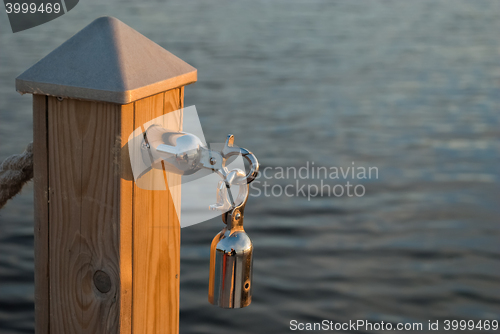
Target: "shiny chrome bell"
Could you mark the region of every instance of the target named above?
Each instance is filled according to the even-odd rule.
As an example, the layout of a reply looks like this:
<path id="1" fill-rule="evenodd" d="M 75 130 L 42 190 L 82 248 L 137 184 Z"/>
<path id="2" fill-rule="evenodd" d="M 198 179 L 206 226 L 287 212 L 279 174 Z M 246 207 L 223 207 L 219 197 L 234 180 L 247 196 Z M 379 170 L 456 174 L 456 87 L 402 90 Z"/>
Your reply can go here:
<path id="1" fill-rule="evenodd" d="M 248 198 L 248 185 L 246 185 L 246 196 L 242 203 L 231 210 L 223 214 L 223 220 L 227 225 L 213 240 L 211 246 L 209 288 L 209 302 L 214 305 L 224 308 L 241 308 L 247 306 L 251 303 L 252 291 L 252 276 L 253 246 L 251 240 L 244 230 L 243 226 L 244 210 L 245 205 Z"/>

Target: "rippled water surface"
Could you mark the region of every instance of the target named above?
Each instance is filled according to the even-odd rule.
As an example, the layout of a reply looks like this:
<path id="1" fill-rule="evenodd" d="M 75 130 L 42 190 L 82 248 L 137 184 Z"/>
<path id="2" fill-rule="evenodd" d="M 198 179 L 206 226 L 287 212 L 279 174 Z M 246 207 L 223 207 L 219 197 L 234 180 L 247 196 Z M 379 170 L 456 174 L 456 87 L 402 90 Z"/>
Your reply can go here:
<path id="1" fill-rule="evenodd" d="M 181 271 L 181 333 L 288 333 L 289 321 L 357 320 L 427 323 L 428 319 L 500 319 L 499 173 L 500 147 L 500 3 L 496 1 L 221 1 L 216 5 L 204 1 L 130 2 L 86 0 L 61 18 L 31 30 L 12 34 L 4 12 L 0 16 L 0 160 L 21 151 L 32 138 L 31 96 L 19 96 L 14 89 L 15 77 L 101 14 L 115 16 L 199 69 L 199 82 L 186 89 L 186 105 L 196 104 L 208 142 L 221 142 L 228 133 L 236 133 L 236 143 L 255 152 L 264 167 L 311 166 L 377 166 L 379 179 L 354 181 L 367 189 L 364 197 L 252 196 L 248 203 L 245 218 L 246 228 L 254 243 L 254 298 L 251 307 L 227 312 L 208 305 L 207 296 L 210 240 L 222 226 L 219 218 L 182 230 Z M 0 212 L 0 333 L 33 333 L 33 189 L 31 183 Z M 270 185 L 295 184 L 295 180 L 261 178 L 256 186 L 263 192 L 265 180 Z M 306 185 L 322 185 L 319 179 L 299 181 Z M 341 181 L 322 180 L 331 187 Z"/>

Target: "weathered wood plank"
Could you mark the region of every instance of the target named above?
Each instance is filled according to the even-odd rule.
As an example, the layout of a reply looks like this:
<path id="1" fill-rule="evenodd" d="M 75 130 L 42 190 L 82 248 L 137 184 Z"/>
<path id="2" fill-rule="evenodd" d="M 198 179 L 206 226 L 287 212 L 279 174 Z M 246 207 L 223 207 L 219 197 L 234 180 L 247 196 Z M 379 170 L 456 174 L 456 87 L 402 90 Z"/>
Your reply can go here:
<path id="1" fill-rule="evenodd" d="M 134 130 L 134 103 L 121 106 L 121 123 L 120 136 L 116 138 L 117 144 L 114 148 L 120 151 L 115 151 L 115 162 L 119 165 L 119 169 L 121 178 L 120 193 L 120 223 L 119 227 L 120 231 L 120 289 L 120 334 L 127 334 L 132 333 L 132 309 L 133 275 L 133 211 L 133 190 L 134 184 L 133 179 L 125 175 L 131 173 L 129 165 L 128 147 L 123 148 L 126 144 L 129 136 Z M 121 155 L 118 158 L 117 154 Z"/>
<path id="2" fill-rule="evenodd" d="M 80 257 L 83 261 L 81 271 L 81 280 L 82 324 L 85 333 L 119 333 L 120 281 L 119 250 L 121 224 L 120 217 L 120 174 L 115 163 L 115 150 L 116 138 L 121 134 L 120 123 L 120 106 L 113 104 L 92 102 L 88 103 L 79 101 L 75 104 L 83 107 L 85 111 L 80 110 L 76 111 L 80 118 L 82 145 L 82 161 L 83 165 L 81 177 L 81 194 Z"/>
<path id="3" fill-rule="evenodd" d="M 146 190 L 140 188 L 134 185 L 133 234 L 133 312 L 132 329 L 133 333 L 178 333 L 179 295 L 180 247 L 180 225 L 174 206 L 172 196 L 168 190 Z M 177 110 L 181 105 L 179 88 L 152 96 L 135 102 L 135 124 L 136 128 L 149 121 L 166 113 Z M 160 171 L 153 174 L 149 179 L 150 183 L 160 182 L 164 183 L 170 177 Z M 177 194 L 173 194 L 174 198 L 180 197 L 180 186 Z"/>
<path id="4" fill-rule="evenodd" d="M 35 334 L 41 334 L 49 333 L 49 256 L 48 252 L 49 216 L 48 206 L 49 196 L 48 160 L 47 113 L 47 97 L 43 95 L 33 95 L 33 136 L 34 140 L 33 145 L 34 159 L 34 209 L 36 213 L 34 223 L 34 240 L 35 262 Z"/>
<path id="5" fill-rule="evenodd" d="M 161 235 L 161 241 L 162 249 L 168 249 L 167 255 L 168 259 L 163 262 L 163 285 L 161 285 L 161 294 L 167 296 L 175 292 L 174 297 L 169 299 L 169 316 L 163 318 L 162 326 L 171 330 L 171 333 L 179 333 L 179 322 L 180 260 L 180 226 L 181 188 L 182 176 L 172 173 L 165 173 L 168 200 L 168 227 Z M 179 89 L 165 92 L 164 97 L 164 114 L 176 111 L 183 107 L 183 95 L 184 87 Z M 182 131 L 183 125 L 182 113 L 174 112 L 175 117 L 165 126 L 170 129 L 177 131 Z"/>
<path id="6" fill-rule="evenodd" d="M 83 108 L 77 108 L 75 100 L 68 100 L 61 102 L 50 96 L 48 100 L 49 160 L 49 184 L 51 196 L 49 205 L 50 217 L 49 249 L 50 263 L 50 289 L 51 293 L 50 314 L 50 333 L 82 333 L 82 303 L 81 270 L 84 266 L 85 262 L 80 254 L 81 246 L 81 235 L 80 231 L 82 210 L 81 205 L 82 179 L 82 130 L 88 126 L 86 120 L 87 114 Z M 77 111 L 82 111 L 84 115 L 79 115 Z"/>
<path id="7" fill-rule="evenodd" d="M 49 186 L 51 190 L 49 247 L 50 265 L 50 333 L 120 333 L 121 273 L 120 256 L 121 211 L 122 207 L 120 167 L 117 163 L 121 144 L 117 140 L 121 135 L 122 112 L 120 105 L 66 99 L 61 101 L 49 96 L 48 100 L 49 158 Z M 131 202 L 131 194 L 129 189 L 127 201 Z"/>

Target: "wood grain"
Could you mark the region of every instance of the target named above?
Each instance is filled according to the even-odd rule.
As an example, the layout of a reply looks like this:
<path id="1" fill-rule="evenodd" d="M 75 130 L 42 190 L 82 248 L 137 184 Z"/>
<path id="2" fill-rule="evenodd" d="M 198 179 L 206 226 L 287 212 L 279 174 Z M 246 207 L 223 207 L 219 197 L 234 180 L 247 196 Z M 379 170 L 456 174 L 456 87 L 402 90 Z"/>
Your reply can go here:
<path id="1" fill-rule="evenodd" d="M 133 192 L 134 184 L 133 179 L 124 176 L 125 173 L 129 174 L 130 162 L 128 154 L 128 146 L 126 142 L 129 136 L 134 131 L 134 103 L 130 104 L 121 106 L 121 128 L 120 135 L 116 139 L 115 149 L 120 150 L 115 152 L 115 162 L 118 166 L 119 173 L 121 176 L 120 199 L 120 223 L 119 227 L 120 233 L 120 322 L 120 329 L 119 333 L 132 333 L 132 308 L 133 286 L 133 201 Z M 126 154 L 126 160 L 122 157 Z M 126 146 L 126 151 L 123 150 L 124 146 Z"/>
<path id="2" fill-rule="evenodd" d="M 180 205 L 180 176 L 158 170 L 148 182 L 163 182 L 166 190 L 153 191 L 139 188 L 126 174 L 128 159 L 123 158 L 126 141 L 135 128 L 155 118 L 178 109 L 182 106 L 183 89 L 175 89 L 125 105 L 69 99 L 59 100 L 54 97 L 34 96 L 35 205 L 36 209 L 35 232 L 36 270 L 36 332 L 46 334 L 70 333 L 75 334 L 126 333 L 178 333 L 179 311 L 180 226 L 175 204 Z M 167 126 L 172 129 L 182 130 L 182 117 L 171 117 Z M 178 185 L 171 195 L 168 183 Z"/>
<path id="3" fill-rule="evenodd" d="M 180 224 L 177 216 L 172 196 L 168 190 L 146 190 L 134 185 L 133 222 L 133 307 L 132 332 L 144 334 L 153 333 L 178 333 L 179 303 L 180 240 Z M 135 102 L 135 128 L 157 117 L 176 110 L 181 106 L 180 97 L 180 89 L 175 89 L 170 91 L 152 96 Z M 147 180 L 152 183 L 159 182 L 163 183 L 172 176 L 159 171 Z M 173 195 L 180 200 L 180 186 L 177 194 Z"/>
<path id="4" fill-rule="evenodd" d="M 50 305 L 49 292 L 49 256 L 48 252 L 49 238 L 49 213 L 48 209 L 49 193 L 48 162 L 47 111 L 47 97 L 43 95 L 33 95 L 33 133 L 34 143 L 33 147 L 34 157 L 34 208 L 35 212 L 34 229 L 35 273 L 35 334 L 42 334 L 49 333 L 49 309 Z"/>
<path id="5" fill-rule="evenodd" d="M 121 198 L 122 182 L 119 171 L 116 161 L 120 161 L 116 154 L 120 153 L 121 143 L 116 139 L 121 137 L 122 108 L 118 105 L 67 99 L 60 101 L 53 97 L 48 97 L 49 184 L 51 195 L 49 206 L 50 216 L 49 246 L 50 268 L 50 333 L 119 333 L 121 325 L 120 320 L 120 303 L 128 304 L 127 300 L 122 301 L 121 270 L 126 271 L 126 266 L 121 267 L 120 258 L 120 233 L 126 234 L 127 222 L 131 225 L 130 215 L 124 218 L 122 231 L 122 209 L 127 210 L 125 203 L 131 203 L 131 190 L 124 189 L 125 197 Z M 103 293 L 96 288 L 93 278 L 98 269 L 109 276 L 111 283 L 110 291 Z M 133 130 L 130 123 L 127 132 Z"/>

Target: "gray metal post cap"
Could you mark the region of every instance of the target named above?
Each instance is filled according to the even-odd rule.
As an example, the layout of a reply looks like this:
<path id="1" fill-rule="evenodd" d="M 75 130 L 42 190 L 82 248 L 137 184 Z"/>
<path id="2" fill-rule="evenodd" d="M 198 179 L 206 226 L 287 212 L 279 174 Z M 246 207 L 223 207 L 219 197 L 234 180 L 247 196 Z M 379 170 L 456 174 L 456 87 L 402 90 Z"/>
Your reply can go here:
<path id="1" fill-rule="evenodd" d="M 16 78 L 16 90 L 21 93 L 28 93 L 125 104 L 165 91 L 192 83 L 197 80 L 197 70 L 193 67 L 114 17 L 100 17 L 79 32 Z"/>

